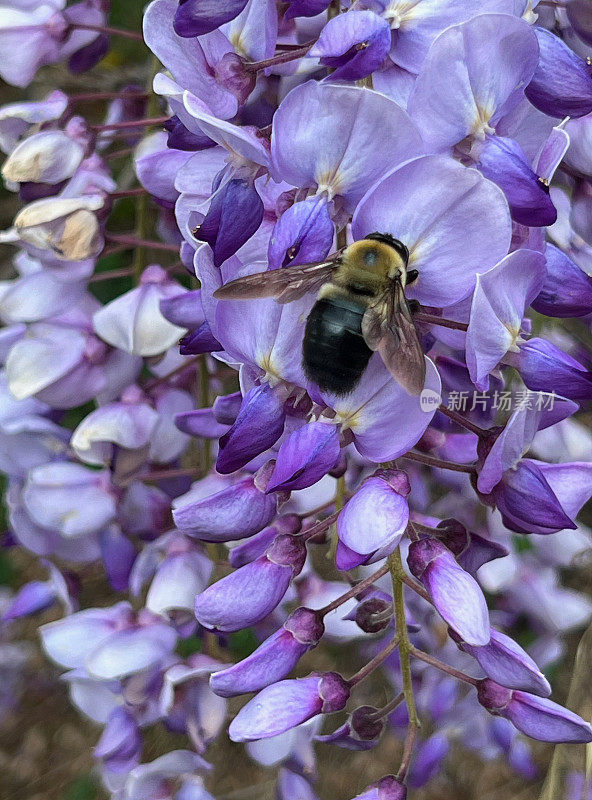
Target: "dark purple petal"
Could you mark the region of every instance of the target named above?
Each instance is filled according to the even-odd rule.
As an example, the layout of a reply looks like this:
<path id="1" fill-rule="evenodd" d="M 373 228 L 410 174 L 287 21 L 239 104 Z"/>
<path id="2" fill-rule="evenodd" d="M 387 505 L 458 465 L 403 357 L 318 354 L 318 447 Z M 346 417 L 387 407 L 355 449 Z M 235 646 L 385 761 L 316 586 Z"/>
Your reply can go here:
<path id="1" fill-rule="evenodd" d="M 550 198 L 548 187 L 541 182 L 529 163 L 520 145 L 512 139 L 495 136 L 487 136 L 479 155 L 477 165 L 481 172 L 500 187 L 507 197 L 513 219 L 518 223 L 528 226 L 544 226 L 551 225 L 557 220 L 557 212 Z"/>
<path id="2" fill-rule="evenodd" d="M 330 4 L 331 0 L 289 0 L 289 6 L 285 14 L 285 19 L 291 19 L 298 16 L 309 17 L 316 16 L 326 9 L 327 9 Z"/>
<path id="3" fill-rule="evenodd" d="M 214 254 L 214 263 L 217 268 L 246 243 L 259 227 L 263 219 L 264 211 L 263 202 L 251 181 L 236 178 L 228 181 L 213 195 L 209 210 L 202 222 L 193 232 L 197 240 L 207 242 L 212 247 Z"/>
<path id="4" fill-rule="evenodd" d="M 532 79 L 525 91 L 526 96 L 535 107 L 544 113 L 557 118 L 585 116 L 592 111 L 592 72 L 590 66 L 570 49 L 557 35 L 543 28 L 535 27 L 534 30 L 538 39 L 540 54 L 539 62 Z"/>
<path id="5" fill-rule="evenodd" d="M 453 553 L 457 561 L 466 571 L 475 576 L 479 568 L 490 561 L 506 556 L 509 552 L 507 548 L 496 542 L 488 540 L 481 536 L 469 531 L 456 519 L 444 520 L 438 524 L 438 530 L 443 532 L 438 534 L 442 541 Z"/>
<path id="6" fill-rule="evenodd" d="M 286 414 L 282 397 L 267 382 L 250 389 L 245 395 L 237 418 L 233 425 L 220 439 L 220 451 L 216 465 L 217 471 L 224 475 L 233 472 L 244 466 L 252 459 L 272 447 L 282 434 Z"/>
<path id="7" fill-rule="evenodd" d="M 391 48 L 391 29 L 387 20 L 370 11 L 361 11 L 353 10 L 346 14 L 339 15 L 328 22 L 323 29 L 319 38 L 309 52 L 309 56 L 320 59 L 322 64 L 334 69 L 330 80 L 341 80 L 354 81 L 365 77 L 380 67 Z"/>
<path id="8" fill-rule="evenodd" d="M 592 279 L 560 249 L 548 243 L 545 251 L 547 270 L 547 276 L 542 290 L 531 306 L 538 312 L 545 315 L 559 318 L 583 316 L 592 312 Z"/>
<path id="9" fill-rule="evenodd" d="M 516 365 L 524 382 L 528 388 L 534 391 L 552 392 L 577 402 L 586 401 L 592 399 L 592 373 L 585 369 L 583 365 L 550 342 L 539 338 L 532 338 L 520 347 L 520 352 L 516 356 Z"/>
<path id="10" fill-rule="evenodd" d="M 385 726 L 384 719 L 375 716 L 377 709 L 370 706 L 361 706 L 354 711 L 344 723 L 332 733 L 327 735 L 316 735 L 315 740 L 349 750 L 360 751 L 368 750 L 376 746 Z"/>
<path id="11" fill-rule="evenodd" d="M 491 714 L 509 719 L 519 731 L 532 738 L 542 741 L 557 743 L 567 742 L 586 743 L 592 741 L 592 727 L 577 715 L 550 700 L 520 691 L 514 691 L 502 687 L 489 679 L 478 682 L 478 700 Z"/>
<path id="12" fill-rule="evenodd" d="M 247 5 L 248 0 L 180 0 L 174 21 L 175 32 L 181 37 L 190 38 L 208 33 L 237 17 Z"/>
<path id="13" fill-rule="evenodd" d="M 506 471 L 502 480 L 495 488 L 494 493 L 497 506 L 507 527 L 520 533 L 554 533 L 565 528 L 572 529 L 578 527 L 565 512 L 559 500 L 535 462 L 523 458 L 515 468 Z"/>
<path id="14" fill-rule="evenodd" d="M 281 445 L 277 457 L 276 465 L 266 491 L 291 490 L 302 489 L 313 485 L 331 470 L 339 459 L 340 452 L 339 433 L 334 425 L 318 422 L 312 422 L 294 431 Z"/>
<path id="15" fill-rule="evenodd" d="M 214 352 L 218 352 L 224 349 L 212 333 L 209 323 L 205 320 L 202 325 L 196 330 L 184 336 L 180 341 L 180 349 L 179 351 L 181 355 L 197 355 Z"/>
<path id="16" fill-rule="evenodd" d="M 117 591 L 122 592 L 128 590 L 130 573 L 137 554 L 135 548 L 130 540 L 122 534 L 118 526 L 112 526 L 101 532 L 99 539 L 101 550 L 101 555 L 110 584 Z"/>
<path id="17" fill-rule="evenodd" d="M 104 34 L 100 34 L 89 44 L 83 47 L 73 54 L 68 60 L 68 68 L 72 73 L 77 74 L 90 70 L 100 62 L 107 54 L 110 48 L 110 40 L 108 36 Z"/>
<path id="18" fill-rule="evenodd" d="M 175 114 L 163 126 L 169 133 L 167 142 L 169 149 L 195 152 L 215 146 L 216 143 L 209 138 L 203 131 L 195 132 L 189 131 Z"/>
<path id="19" fill-rule="evenodd" d="M 478 662 L 488 677 L 505 687 L 527 691 L 545 697 L 551 693 L 551 688 L 547 680 L 533 660 L 514 640 L 502 633 L 492 628 L 490 644 L 480 647 L 476 647 L 464 644 L 455 633 L 451 632 L 452 637 L 460 649 L 472 655 Z"/>
<path id="20" fill-rule="evenodd" d="M 294 204 L 284 212 L 274 227 L 269 244 L 269 265 L 270 269 L 322 261 L 326 257 L 332 248 L 335 232 L 334 225 L 330 217 L 326 197 L 315 197 Z"/>

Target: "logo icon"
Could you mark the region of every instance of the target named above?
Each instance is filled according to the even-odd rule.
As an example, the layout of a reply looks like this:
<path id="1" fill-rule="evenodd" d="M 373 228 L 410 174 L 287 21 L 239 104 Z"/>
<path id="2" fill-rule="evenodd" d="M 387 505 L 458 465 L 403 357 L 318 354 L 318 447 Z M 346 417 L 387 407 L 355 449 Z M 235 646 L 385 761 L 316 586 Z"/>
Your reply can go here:
<path id="1" fill-rule="evenodd" d="M 441 403 L 441 397 L 438 392 L 430 389 L 424 389 L 420 395 L 420 404 L 421 410 L 427 413 L 431 413 L 437 409 Z"/>

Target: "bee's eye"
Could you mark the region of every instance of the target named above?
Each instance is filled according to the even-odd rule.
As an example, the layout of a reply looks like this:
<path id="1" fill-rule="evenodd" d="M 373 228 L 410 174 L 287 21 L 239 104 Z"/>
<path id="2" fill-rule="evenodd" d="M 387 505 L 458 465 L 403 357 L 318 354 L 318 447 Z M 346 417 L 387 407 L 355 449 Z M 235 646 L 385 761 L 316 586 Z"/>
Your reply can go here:
<path id="1" fill-rule="evenodd" d="M 401 257 L 407 266 L 409 259 L 409 252 L 407 247 L 401 242 L 399 240 L 393 239 L 391 245 L 398 253 Z"/>

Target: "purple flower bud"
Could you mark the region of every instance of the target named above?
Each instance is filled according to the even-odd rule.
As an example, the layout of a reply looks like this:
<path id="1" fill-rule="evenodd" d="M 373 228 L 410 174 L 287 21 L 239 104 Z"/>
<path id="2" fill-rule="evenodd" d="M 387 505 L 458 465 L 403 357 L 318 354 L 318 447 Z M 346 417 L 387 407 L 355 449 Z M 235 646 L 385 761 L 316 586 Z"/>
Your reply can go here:
<path id="1" fill-rule="evenodd" d="M 345 723 L 329 735 L 317 735 L 315 739 L 323 743 L 335 745 L 344 749 L 362 751 L 371 749 L 377 744 L 385 726 L 384 719 L 375 716 L 378 709 L 370 706 L 363 706 L 356 709 L 348 718 Z"/>
<path id="2" fill-rule="evenodd" d="M 272 447 L 282 434 L 286 414 L 283 401 L 279 393 L 267 383 L 252 387 L 245 395 L 241 408 L 234 424 L 220 439 L 220 451 L 216 465 L 216 470 L 222 474 L 231 473 L 243 467 L 252 459 Z"/>
<path id="3" fill-rule="evenodd" d="M 566 528 L 573 529 L 577 527 L 574 521 L 570 518 L 536 462 L 529 459 L 522 459 L 515 468 L 506 471 L 502 480 L 495 488 L 493 494 L 497 506 L 507 527 L 520 533 L 536 533 L 540 534 L 553 533 Z"/>
<path id="4" fill-rule="evenodd" d="M 329 213 L 329 207 L 325 197 L 318 196 L 295 203 L 284 212 L 276 224 L 270 237 L 268 250 L 269 266 L 272 269 L 321 261 L 327 256 L 334 242 L 335 229 Z"/>
<path id="5" fill-rule="evenodd" d="M 411 542 L 409 549 L 408 564 L 412 574 L 422 582 L 428 591 L 436 608 L 440 614 L 465 642 L 475 645 L 487 645 L 490 639 L 490 629 L 488 611 L 484 595 L 475 579 L 461 568 L 450 551 L 441 543 L 433 539 L 425 539 Z"/>
<path id="6" fill-rule="evenodd" d="M 538 39 L 540 55 L 538 65 L 530 82 L 525 91 L 526 96 L 535 107 L 544 113 L 557 118 L 585 116 L 592 111 L 592 74 L 589 66 L 555 34 L 543 28 L 535 27 L 534 30 Z"/>
<path id="7" fill-rule="evenodd" d="M 116 708 L 111 714 L 99 741 L 94 750 L 95 758 L 101 759 L 105 767 L 109 772 L 120 773 L 126 773 L 139 764 L 142 750 L 142 738 L 137 724 L 131 713 L 126 708 Z"/>
<path id="8" fill-rule="evenodd" d="M 532 307 L 539 313 L 554 317 L 574 317 L 588 315 L 592 306 L 592 279 L 560 249 L 548 243 L 545 250 L 547 271 L 546 280 L 540 293 L 532 303 Z"/>
<path id="9" fill-rule="evenodd" d="M 258 229 L 263 219 L 264 211 L 263 203 L 252 182 L 241 178 L 233 178 L 220 186 L 212 197 L 210 207 L 202 222 L 192 231 L 197 240 L 207 242 L 214 252 L 214 263 L 217 268 L 240 249 Z"/>
<path id="10" fill-rule="evenodd" d="M 195 613 L 199 622 L 208 629 L 224 631 L 236 631 L 250 626 L 262 620 L 275 609 L 284 596 L 293 577 L 300 573 L 306 558 L 306 547 L 300 539 L 287 535 L 278 536 L 267 550 L 265 555 L 239 569 L 218 581 L 195 598 Z"/>
<path id="11" fill-rule="evenodd" d="M 513 219 L 518 223 L 529 226 L 542 226 L 551 225 L 557 220 L 557 212 L 550 198 L 548 187 L 540 181 L 519 144 L 511 139 L 495 136 L 487 136 L 479 154 L 477 165 L 483 175 L 498 185 L 504 192 L 508 200 Z"/>
<path id="12" fill-rule="evenodd" d="M 305 653 L 317 646 L 324 632 L 324 625 L 318 612 L 305 608 L 299 608 L 294 611 L 279 630 L 267 639 L 248 657 L 235 665 L 213 674 L 210 683 L 211 687 L 216 694 L 226 697 L 259 690 L 286 677 Z"/>
<path id="13" fill-rule="evenodd" d="M 354 800 L 406 800 L 407 796 L 407 788 L 393 776 L 387 776 L 371 786 L 361 794 L 352 799 Z"/>
<path id="14" fill-rule="evenodd" d="M 246 538 L 260 531 L 271 522 L 277 512 L 277 498 L 262 491 L 257 476 L 247 478 L 223 489 L 213 495 L 191 502 L 192 491 L 176 500 L 177 506 L 173 512 L 173 516 L 176 526 L 182 531 L 205 541 L 224 542 Z"/>
<path id="15" fill-rule="evenodd" d="M 551 693 L 550 685 L 533 660 L 514 640 L 491 627 L 491 639 L 488 645 L 476 647 L 465 644 L 453 630 L 449 633 L 460 649 L 472 655 L 478 662 L 488 677 L 505 687 L 526 691 L 545 697 Z"/>
<path id="16" fill-rule="evenodd" d="M 232 20 L 241 13 L 247 4 L 248 0 L 179 0 L 179 7 L 176 12 L 174 22 L 175 31 L 179 36 L 189 38 L 205 34 Z"/>
<path id="17" fill-rule="evenodd" d="M 422 787 L 430 781 L 437 773 L 450 750 L 450 743 L 447 736 L 439 733 L 435 733 L 427 739 L 419 744 L 415 752 L 408 780 L 409 785 L 413 788 L 417 789 Z"/>
<path id="18" fill-rule="evenodd" d="M 267 492 L 302 489 L 313 485 L 329 472 L 339 459 L 340 453 L 339 433 L 335 425 L 319 422 L 311 422 L 297 429 L 284 440 L 278 452 L 276 465 L 267 488 Z"/>
<path id="19" fill-rule="evenodd" d="M 232 548 L 229 557 L 230 563 L 232 567 L 237 568 L 251 562 L 265 554 L 267 549 L 278 535 L 283 534 L 294 534 L 299 532 L 302 527 L 302 521 L 299 515 L 295 514 L 288 514 L 279 517 L 275 520 L 273 525 L 264 529 L 254 536 Z"/>
<path id="20" fill-rule="evenodd" d="M 242 708 L 229 727 L 229 736 L 233 741 L 240 742 L 268 738 L 280 734 L 305 722 L 318 714 L 333 713 L 344 708 L 349 698 L 350 690 L 346 681 L 338 673 L 326 673 L 321 675 L 313 674 L 305 678 L 281 681 L 264 689 Z"/>
<path id="21" fill-rule="evenodd" d="M 543 391 L 548 392 L 555 390 L 557 394 L 577 402 L 588 400 L 592 398 L 592 374 L 579 362 L 550 342 L 539 338 L 532 338 L 520 347 L 520 351 L 515 357 L 515 364 L 526 386 L 533 391 Z"/>
<path id="22" fill-rule="evenodd" d="M 377 633 L 383 631 L 392 624 L 393 618 L 393 606 L 392 597 L 386 593 L 379 590 L 371 590 L 345 618 L 354 620 L 360 629 L 368 633 Z"/>
<path id="23" fill-rule="evenodd" d="M 441 540 L 451 551 L 462 568 L 474 576 L 483 564 L 507 556 L 509 551 L 503 546 L 496 542 L 488 540 L 479 535 L 469 531 L 459 522 L 454 519 L 447 519 L 438 523 L 438 535 Z"/>
<path id="24" fill-rule="evenodd" d="M 405 498 L 411 492 L 406 474 L 397 470 L 384 470 L 377 473 L 364 482 L 339 515 L 337 522 L 338 539 L 347 547 L 348 551 L 361 554 L 361 563 L 367 563 L 369 556 L 379 551 L 386 554 L 393 551 L 400 541 L 406 530 L 409 519 L 409 508 Z"/>
<path id="25" fill-rule="evenodd" d="M 391 29 L 387 20 L 370 11 L 359 11 L 353 10 L 347 14 L 339 15 L 328 22 L 323 29 L 319 38 L 309 52 L 309 56 L 320 59 L 321 64 L 334 69 L 330 79 L 353 81 L 367 76 L 380 67 L 391 48 Z"/>
<path id="26" fill-rule="evenodd" d="M 480 680 L 477 688 L 479 703 L 488 710 L 491 714 L 509 719 L 519 731 L 534 739 L 555 743 L 571 742 L 576 743 L 587 743 L 592 741 L 592 727 L 576 714 L 547 699 L 523 692 L 505 688 L 488 679 Z"/>

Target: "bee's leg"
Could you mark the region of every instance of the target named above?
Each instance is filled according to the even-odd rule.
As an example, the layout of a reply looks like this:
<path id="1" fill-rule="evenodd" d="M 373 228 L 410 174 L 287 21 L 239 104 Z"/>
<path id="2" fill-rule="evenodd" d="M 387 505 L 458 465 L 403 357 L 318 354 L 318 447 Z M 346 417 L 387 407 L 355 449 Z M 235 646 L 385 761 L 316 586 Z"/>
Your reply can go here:
<path id="1" fill-rule="evenodd" d="M 409 285 L 413 283 L 419 276 L 419 271 L 416 269 L 411 269 L 413 270 L 408 270 L 406 274 L 406 285 Z"/>
<path id="2" fill-rule="evenodd" d="M 408 301 L 407 299 L 407 304 L 411 313 L 415 313 L 419 311 L 421 307 L 421 305 L 419 301 L 415 299 L 409 299 Z"/>

